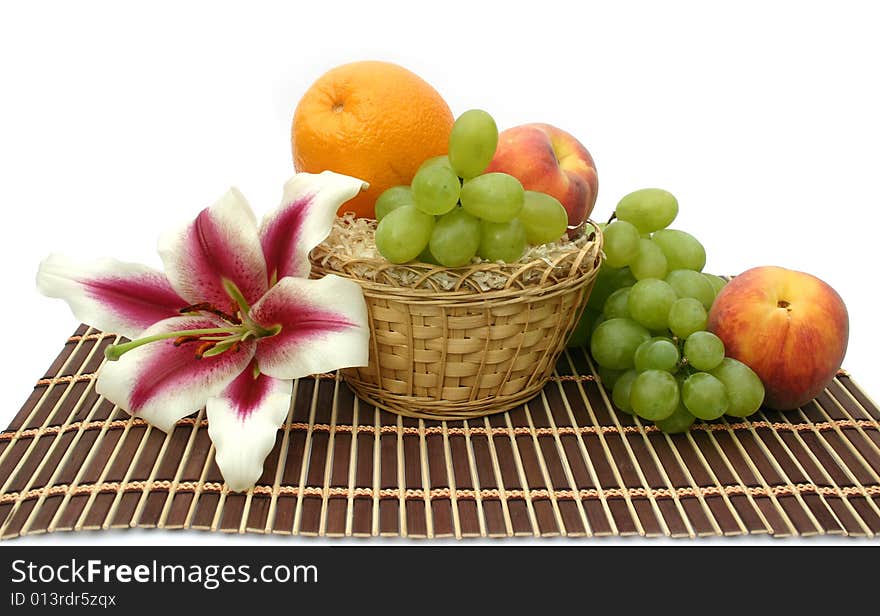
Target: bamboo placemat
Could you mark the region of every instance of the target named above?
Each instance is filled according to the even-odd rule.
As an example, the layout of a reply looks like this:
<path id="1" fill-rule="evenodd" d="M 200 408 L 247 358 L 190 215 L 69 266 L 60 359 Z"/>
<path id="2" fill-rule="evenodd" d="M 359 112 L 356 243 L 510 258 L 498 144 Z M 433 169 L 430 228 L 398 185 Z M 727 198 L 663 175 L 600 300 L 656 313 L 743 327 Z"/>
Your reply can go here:
<path id="1" fill-rule="evenodd" d="M 762 411 L 745 421 L 698 424 L 687 434 L 669 436 L 626 415 L 614 413 L 584 350 L 570 350 L 561 357 L 555 375 L 538 398 L 508 413 L 473 421 L 443 422 L 402 418 L 360 402 L 334 373 L 296 380 L 291 408 L 257 486 L 245 495 L 227 492 L 214 460 L 203 411 L 181 421 L 168 436 L 122 411 L 94 393 L 94 380 L 106 347 L 118 338 L 81 326 L 71 338 L 0 439 L 0 538 L 54 531 L 128 527 L 190 528 L 223 531 L 338 536 L 474 537 L 636 535 L 686 537 L 759 533 L 782 536 L 831 534 L 874 537 L 880 530 L 880 414 L 875 403 L 843 372 L 814 402 L 786 414 Z"/>

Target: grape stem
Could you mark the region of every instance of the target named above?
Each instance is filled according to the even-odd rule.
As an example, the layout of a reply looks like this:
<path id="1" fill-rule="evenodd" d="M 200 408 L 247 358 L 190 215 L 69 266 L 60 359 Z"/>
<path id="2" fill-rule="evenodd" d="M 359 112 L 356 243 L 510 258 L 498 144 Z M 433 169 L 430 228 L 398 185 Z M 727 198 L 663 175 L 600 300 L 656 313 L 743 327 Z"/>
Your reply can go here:
<path id="1" fill-rule="evenodd" d="M 687 358 L 684 354 L 684 340 L 677 336 L 673 336 L 673 342 L 678 349 L 681 358 L 676 367 L 676 373 L 683 369 L 688 377 L 694 373 L 693 369 L 690 365 Z"/>

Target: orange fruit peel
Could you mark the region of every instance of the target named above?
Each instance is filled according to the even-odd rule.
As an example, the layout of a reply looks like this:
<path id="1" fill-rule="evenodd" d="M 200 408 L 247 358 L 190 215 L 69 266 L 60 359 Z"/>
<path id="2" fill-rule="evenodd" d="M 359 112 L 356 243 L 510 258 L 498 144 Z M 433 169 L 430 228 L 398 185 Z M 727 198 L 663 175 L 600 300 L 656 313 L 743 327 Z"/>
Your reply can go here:
<path id="1" fill-rule="evenodd" d="M 295 111 L 290 134 L 295 170 L 313 173 L 330 170 L 364 180 L 371 187 L 340 207 L 339 214 L 351 210 L 358 217 L 375 218 L 374 204 L 379 195 L 390 187 L 409 184 L 421 163 L 431 157 L 446 154 L 454 118 L 447 104 L 432 86 L 410 71 L 395 64 L 377 61 L 363 61 L 337 66 L 323 75 L 305 92 Z"/>

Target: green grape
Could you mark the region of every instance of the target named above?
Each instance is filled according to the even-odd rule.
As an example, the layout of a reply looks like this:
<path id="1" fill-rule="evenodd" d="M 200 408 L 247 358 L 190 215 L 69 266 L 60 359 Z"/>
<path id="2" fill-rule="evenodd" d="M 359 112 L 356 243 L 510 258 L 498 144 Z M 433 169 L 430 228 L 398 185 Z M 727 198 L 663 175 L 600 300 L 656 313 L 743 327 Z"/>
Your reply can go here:
<path id="1" fill-rule="evenodd" d="M 628 298 L 631 287 L 624 287 L 613 292 L 606 301 L 603 307 L 603 314 L 608 318 L 630 318 L 628 306 Z"/>
<path id="2" fill-rule="evenodd" d="M 414 206 L 403 206 L 389 212 L 378 225 L 375 232 L 375 240 L 377 248 L 382 256 L 393 263 L 404 263 L 412 260 L 422 253 L 428 243 L 435 222 L 434 217 L 424 213 Z"/>
<path id="3" fill-rule="evenodd" d="M 628 268 L 615 269 L 610 267 L 603 263 L 599 270 L 588 300 L 589 307 L 600 312 L 603 310 L 604 303 L 610 295 L 617 289 L 633 285 L 636 281 Z"/>
<path id="4" fill-rule="evenodd" d="M 484 172 L 494 156 L 498 140 L 498 130 L 495 122 L 491 115 L 481 109 L 471 109 L 460 115 L 456 120 L 452 128 L 449 140 L 449 159 L 458 176 L 467 179 L 477 176 Z"/>
<path id="5" fill-rule="evenodd" d="M 607 320 L 604 314 L 600 313 L 593 322 L 590 332 L 590 338 L 594 334 L 596 330 L 603 322 Z"/>
<path id="6" fill-rule="evenodd" d="M 568 216 L 566 210 L 558 200 L 551 196 L 543 193 L 532 191 L 524 191 L 524 205 L 518 216 L 526 231 L 527 240 L 530 244 L 537 245 L 558 241 L 566 231 L 568 223 Z"/>
<path id="7" fill-rule="evenodd" d="M 675 218 L 678 212 L 678 202 L 672 194 L 664 190 L 655 188 L 646 188 L 630 193 L 622 198 L 615 209 L 615 213 L 618 219 L 628 221 L 637 227 L 641 233 L 649 233 L 667 227 Z"/>
<path id="8" fill-rule="evenodd" d="M 410 186 L 400 185 L 385 190 L 378 198 L 375 203 L 375 213 L 377 221 L 381 221 L 388 212 L 399 207 L 415 204 L 413 195 Z"/>
<path id="9" fill-rule="evenodd" d="M 605 261 L 609 267 L 619 268 L 629 265 L 638 257 L 640 245 L 640 237 L 637 229 L 631 224 L 625 221 L 617 220 L 608 225 L 605 230 L 604 252 L 606 257 Z"/>
<path id="10" fill-rule="evenodd" d="M 699 300 L 706 310 L 710 309 L 715 297 L 715 293 L 711 284 L 702 273 L 691 270 L 681 269 L 669 271 L 664 280 L 671 285 L 676 292 L 679 298 L 683 298 L 687 297 Z"/>
<path id="11" fill-rule="evenodd" d="M 632 368 L 634 364 L 633 357 L 636 349 L 641 343 L 650 338 L 648 330 L 631 319 L 613 318 L 602 321 L 595 329 L 591 338 L 591 352 L 596 362 L 605 367 L 619 370 Z"/>
<path id="12" fill-rule="evenodd" d="M 413 178 L 411 188 L 415 204 L 423 213 L 433 215 L 441 215 L 447 213 L 455 207 L 458 201 L 461 188 L 460 182 L 454 171 L 442 161 L 447 157 L 438 157 L 424 162 Z"/>
<path id="13" fill-rule="evenodd" d="M 674 376 L 668 372 L 659 370 L 648 370 L 638 374 L 631 386 L 630 401 L 633 411 L 640 417 L 653 421 L 661 420 L 670 416 L 676 409 L 680 401 L 679 386 Z"/>
<path id="14" fill-rule="evenodd" d="M 665 330 L 668 326 L 668 316 L 672 304 L 677 298 L 675 291 L 669 284 L 664 281 L 655 279 L 638 280 L 633 286 L 629 294 L 628 307 L 633 319 L 651 330 Z"/>
<path id="15" fill-rule="evenodd" d="M 466 181 L 461 188 L 461 204 L 468 213 L 489 222 L 502 223 L 511 221 L 519 214 L 523 207 L 524 201 L 524 191 L 520 182 L 513 176 L 503 173 L 488 173 Z"/>
<path id="16" fill-rule="evenodd" d="M 611 391 L 613 390 L 614 386 L 618 380 L 626 371 L 610 369 L 600 366 L 596 369 L 601 383 L 606 390 Z"/>
<path id="17" fill-rule="evenodd" d="M 673 434 L 687 432 L 695 420 L 694 415 L 690 413 L 682 401 L 680 401 L 675 411 L 668 417 L 664 419 L 656 421 L 655 425 L 666 434 Z"/>
<path id="18" fill-rule="evenodd" d="M 710 283 L 713 288 L 714 292 L 716 296 L 720 291 L 727 283 L 724 279 L 716 275 L 705 273 L 703 274 Z"/>
<path id="19" fill-rule="evenodd" d="M 715 368 L 721 363 L 724 358 L 725 350 L 722 340 L 712 333 L 707 331 L 697 331 L 686 338 L 684 345 L 684 355 L 690 365 L 698 370 L 705 371 L 709 371 Z"/>
<path id="20" fill-rule="evenodd" d="M 764 399 L 765 390 L 760 378 L 746 365 L 732 358 L 724 358 L 720 365 L 711 371 L 711 374 L 724 384 L 727 390 L 729 401 L 729 406 L 726 411 L 728 415 L 739 417 L 747 417 L 759 409 Z"/>
<path id="21" fill-rule="evenodd" d="M 714 376 L 705 372 L 698 372 L 688 377 L 684 382 L 681 388 L 681 397 L 688 410 L 696 417 L 707 421 L 716 419 L 725 414 L 729 407 L 729 400 L 727 391 L 723 382 Z"/>
<path id="22" fill-rule="evenodd" d="M 481 241 L 481 232 L 480 221 L 467 213 L 461 208 L 456 208 L 437 220 L 430 238 L 429 247 L 431 253 L 442 266 L 449 267 L 458 267 L 469 263 L 476 254 Z"/>
<path id="23" fill-rule="evenodd" d="M 567 346 L 573 348 L 582 347 L 588 344 L 594 323 L 602 314 L 588 307 L 584 311 L 568 339 Z"/>
<path id="24" fill-rule="evenodd" d="M 707 312 L 702 303 L 698 300 L 691 297 L 683 297 L 672 303 L 668 317 L 669 328 L 674 335 L 682 339 L 686 339 L 693 334 L 699 331 L 705 330 L 708 318 Z"/>
<path id="25" fill-rule="evenodd" d="M 706 258 L 705 249 L 697 239 L 684 231 L 669 229 L 662 229 L 655 232 L 652 236 L 652 240 L 659 245 L 667 259 L 669 270 L 684 269 L 699 271 L 705 266 Z"/>
<path id="26" fill-rule="evenodd" d="M 666 339 L 657 337 L 648 340 L 639 345 L 634 354 L 634 364 L 636 371 L 641 372 L 652 369 L 655 370 L 660 370 L 672 373 L 676 370 L 680 357 L 679 351 L 675 344 Z"/>
<path id="27" fill-rule="evenodd" d="M 635 260 L 629 266 L 634 277 L 638 280 L 649 278 L 663 279 L 666 275 L 667 271 L 667 261 L 665 256 L 659 246 L 650 239 L 641 238 L 639 242 L 639 253 Z"/>
<path id="28" fill-rule="evenodd" d="M 507 222 L 500 223 L 483 220 L 480 224 L 480 237 L 479 254 L 484 260 L 493 261 L 501 261 L 509 263 L 516 262 L 522 255 L 526 246 L 526 232 L 518 219 L 514 219 Z"/>
<path id="29" fill-rule="evenodd" d="M 448 156 L 446 155 L 440 155 L 427 159 L 420 165 L 419 170 L 434 166 L 440 166 L 448 169 L 454 171 Z"/>
<path id="30" fill-rule="evenodd" d="M 639 373 L 634 370 L 631 369 L 624 372 L 617 380 L 612 390 L 612 400 L 616 407 L 627 414 L 633 414 L 633 408 L 630 401 L 632 385 Z"/>

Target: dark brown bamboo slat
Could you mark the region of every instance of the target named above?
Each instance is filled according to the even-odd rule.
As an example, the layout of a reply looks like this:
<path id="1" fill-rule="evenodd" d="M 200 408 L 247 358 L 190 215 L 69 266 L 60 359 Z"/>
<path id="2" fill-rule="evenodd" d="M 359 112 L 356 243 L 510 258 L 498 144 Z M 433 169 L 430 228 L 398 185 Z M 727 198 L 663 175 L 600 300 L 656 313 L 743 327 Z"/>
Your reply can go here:
<path id="1" fill-rule="evenodd" d="M 330 536 L 468 537 L 629 535 L 691 537 L 766 534 L 777 536 L 835 535 L 873 537 L 880 533 L 880 410 L 850 376 L 842 372 L 817 399 L 790 413 L 763 410 L 748 419 L 698 423 L 686 434 L 669 436 L 633 417 L 615 411 L 584 349 L 568 350 L 560 359 L 553 377 L 538 397 L 505 413 L 479 419 L 451 422 L 403 418 L 361 402 L 335 373 L 296 380 L 290 409 L 255 488 L 245 493 L 228 492 L 215 462 L 204 410 L 180 421 L 168 435 L 110 404 L 93 390 L 104 349 L 116 337 L 81 326 L 69 339 L 0 437 L 0 538 L 51 532 L 130 527 Z"/>

